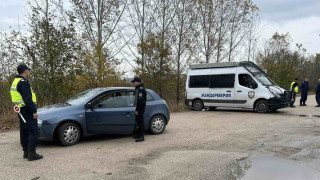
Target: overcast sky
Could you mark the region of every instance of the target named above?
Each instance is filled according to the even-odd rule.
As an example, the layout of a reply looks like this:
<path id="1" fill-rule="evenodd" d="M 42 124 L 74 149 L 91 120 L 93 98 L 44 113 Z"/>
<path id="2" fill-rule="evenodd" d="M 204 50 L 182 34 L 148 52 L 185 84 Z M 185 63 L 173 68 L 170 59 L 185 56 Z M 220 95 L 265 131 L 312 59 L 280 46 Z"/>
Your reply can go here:
<path id="1" fill-rule="evenodd" d="M 289 32 L 294 44 L 301 43 L 307 50 L 310 54 L 320 53 L 320 0 L 252 0 L 260 9 L 262 32 L 262 36 L 264 39 L 268 39 L 276 32 L 283 34 Z"/>
<path id="2" fill-rule="evenodd" d="M 262 34 L 260 36 L 264 39 L 268 39 L 276 32 L 283 34 L 289 32 L 294 44 L 297 43 L 301 43 L 307 50 L 310 54 L 320 53 L 320 0 L 252 0 L 260 9 Z M 26 0 L 0 0 L 0 30 L 7 31 L 10 26 L 17 29 L 18 19 L 20 16 L 20 24 L 23 24 L 24 8 Z"/>

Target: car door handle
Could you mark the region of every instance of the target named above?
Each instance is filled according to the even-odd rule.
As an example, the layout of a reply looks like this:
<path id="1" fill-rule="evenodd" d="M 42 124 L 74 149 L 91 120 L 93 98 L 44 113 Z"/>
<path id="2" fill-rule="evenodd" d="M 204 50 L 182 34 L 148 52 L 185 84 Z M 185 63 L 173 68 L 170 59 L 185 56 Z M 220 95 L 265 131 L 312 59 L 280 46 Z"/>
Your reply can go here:
<path id="1" fill-rule="evenodd" d="M 226 92 L 231 92 L 231 90 L 227 90 Z"/>
<path id="2" fill-rule="evenodd" d="M 243 92 L 240 90 L 236 91 L 239 92 Z"/>
<path id="3" fill-rule="evenodd" d="M 133 112 L 126 112 L 125 114 L 126 116 L 130 116 L 134 114 Z"/>

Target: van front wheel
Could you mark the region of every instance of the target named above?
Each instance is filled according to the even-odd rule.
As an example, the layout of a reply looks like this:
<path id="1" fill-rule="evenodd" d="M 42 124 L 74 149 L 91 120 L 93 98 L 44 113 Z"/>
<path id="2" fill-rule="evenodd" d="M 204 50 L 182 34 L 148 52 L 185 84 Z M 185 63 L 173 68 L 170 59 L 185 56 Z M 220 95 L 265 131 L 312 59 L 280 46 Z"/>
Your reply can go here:
<path id="1" fill-rule="evenodd" d="M 269 106 L 266 100 L 260 100 L 256 103 L 255 108 L 258 113 L 267 113 L 269 110 Z"/>
<path id="2" fill-rule="evenodd" d="M 198 99 L 199 100 L 195 100 L 193 104 L 193 109 L 196 111 L 201 111 L 202 110 L 204 106 L 202 101 Z"/>

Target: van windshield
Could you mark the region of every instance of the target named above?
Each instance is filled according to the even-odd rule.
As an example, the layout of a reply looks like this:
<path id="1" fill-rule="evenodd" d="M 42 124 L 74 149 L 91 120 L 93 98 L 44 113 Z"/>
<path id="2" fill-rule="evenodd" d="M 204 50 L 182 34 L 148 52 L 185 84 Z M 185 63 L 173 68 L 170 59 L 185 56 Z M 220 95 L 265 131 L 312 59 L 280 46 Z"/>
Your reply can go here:
<path id="1" fill-rule="evenodd" d="M 261 85 L 267 86 L 269 86 L 276 85 L 270 81 L 267 76 L 266 77 L 263 73 L 259 72 L 254 72 L 253 74 L 255 78 L 256 78 L 263 84 Z"/>

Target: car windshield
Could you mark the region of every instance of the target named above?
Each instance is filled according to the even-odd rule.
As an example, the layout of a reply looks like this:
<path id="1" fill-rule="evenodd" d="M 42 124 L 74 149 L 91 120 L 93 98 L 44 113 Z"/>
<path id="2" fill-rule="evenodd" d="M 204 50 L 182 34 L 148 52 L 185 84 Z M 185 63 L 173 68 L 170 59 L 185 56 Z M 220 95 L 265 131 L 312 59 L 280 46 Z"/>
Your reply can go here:
<path id="1" fill-rule="evenodd" d="M 78 94 L 71 98 L 65 103 L 73 105 L 79 105 L 84 103 L 88 101 L 92 96 L 96 95 L 100 92 L 102 91 L 98 89 L 93 89 L 91 90 L 87 90 Z"/>
<path id="2" fill-rule="evenodd" d="M 254 73 L 253 73 L 255 78 L 257 78 L 262 84 L 266 86 L 270 86 L 275 85 L 268 79 L 269 78 L 262 73 L 260 72 L 256 72 Z"/>

